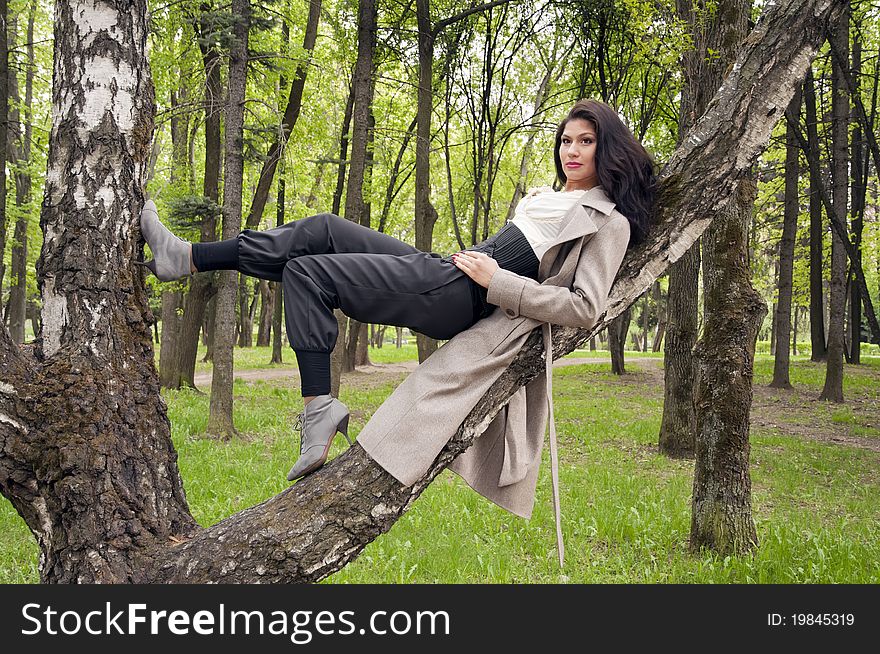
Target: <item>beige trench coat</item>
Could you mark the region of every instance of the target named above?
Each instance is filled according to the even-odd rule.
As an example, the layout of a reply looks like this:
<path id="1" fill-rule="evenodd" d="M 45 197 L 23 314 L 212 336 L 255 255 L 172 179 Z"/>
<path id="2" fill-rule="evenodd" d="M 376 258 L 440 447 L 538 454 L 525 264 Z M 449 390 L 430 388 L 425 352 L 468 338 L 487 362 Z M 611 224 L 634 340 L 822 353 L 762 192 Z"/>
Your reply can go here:
<path id="1" fill-rule="evenodd" d="M 562 219 L 558 236 L 539 262 L 539 282 L 502 269 L 495 271 L 488 288 L 487 302 L 500 308 L 448 341 L 408 376 L 382 404 L 358 436 L 358 442 L 374 460 L 407 487 L 421 478 L 482 396 L 508 367 L 534 327 L 543 326 L 547 363 L 545 374 L 519 389 L 474 443 L 449 466 L 480 494 L 514 514 L 526 518 L 531 517 L 548 413 L 552 416 L 551 334 L 549 324 L 585 328 L 593 327 L 604 310 L 611 287 L 626 252 L 630 236 L 629 220 L 617 211 L 601 186 L 587 190 Z M 563 556 L 559 518 L 554 424 L 551 419 L 551 455 L 560 562 Z"/>

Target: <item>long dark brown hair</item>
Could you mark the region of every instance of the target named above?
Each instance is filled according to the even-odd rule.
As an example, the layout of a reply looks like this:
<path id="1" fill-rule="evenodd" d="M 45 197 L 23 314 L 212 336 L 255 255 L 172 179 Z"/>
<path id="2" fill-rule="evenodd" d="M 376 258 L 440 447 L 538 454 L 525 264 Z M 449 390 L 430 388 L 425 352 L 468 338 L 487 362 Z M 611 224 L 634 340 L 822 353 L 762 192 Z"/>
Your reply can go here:
<path id="1" fill-rule="evenodd" d="M 577 102 L 557 128 L 555 139 L 554 158 L 558 180 L 564 185 L 567 180 L 559 154 L 562 135 L 566 125 L 570 120 L 581 119 L 594 123 L 597 133 L 595 164 L 599 183 L 616 206 L 617 210 L 629 220 L 631 228 L 629 248 L 644 240 L 653 221 L 656 198 L 656 166 L 651 156 L 609 105 L 597 100 L 585 99 Z"/>

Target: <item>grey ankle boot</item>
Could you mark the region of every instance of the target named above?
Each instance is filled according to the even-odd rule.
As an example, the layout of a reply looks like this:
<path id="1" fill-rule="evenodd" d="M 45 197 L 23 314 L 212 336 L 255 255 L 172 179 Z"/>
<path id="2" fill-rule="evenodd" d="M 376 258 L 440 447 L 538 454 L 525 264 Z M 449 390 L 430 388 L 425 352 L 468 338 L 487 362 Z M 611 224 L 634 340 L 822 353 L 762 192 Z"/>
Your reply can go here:
<path id="1" fill-rule="evenodd" d="M 191 244 L 173 234 L 160 222 L 156 206 L 152 200 L 147 200 L 142 210 L 140 217 L 141 232 L 153 255 L 153 260 L 146 262 L 135 262 L 150 269 L 160 281 L 169 281 L 176 280 L 191 274 Z"/>
<path id="2" fill-rule="evenodd" d="M 322 466 L 326 460 L 331 445 L 337 432 L 342 433 L 351 446 L 352 442 L 348 435 L 349 409 L 337 399 L 329 395 L 322 395 L 316 397 L 306 405 L 303 412 L 298 415 L 296 429 L 301 430 L 300 447 L 300 457 L 291 469 L 287 476 L 288 481 L 293 481 L 310 473 Z"/>

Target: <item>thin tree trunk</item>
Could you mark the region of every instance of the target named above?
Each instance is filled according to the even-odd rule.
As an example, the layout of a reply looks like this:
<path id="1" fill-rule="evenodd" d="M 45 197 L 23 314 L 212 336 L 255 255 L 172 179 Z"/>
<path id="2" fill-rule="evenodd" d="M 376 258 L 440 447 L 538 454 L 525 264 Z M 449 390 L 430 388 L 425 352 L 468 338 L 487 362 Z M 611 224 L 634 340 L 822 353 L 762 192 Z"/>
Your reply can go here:
<path id="1" fill-rule="evenodd" d="M 298 63 L 291 86 L 286 107 L 281 121 L 279 137 L 268 148 L 257 186 L 245 224 L 247 229 L 256 229 L 260 224 L 265 206 L 278 164 L 283 156 L 287 140 L 298 119 L 301 110 L 302 98 L 312 53 L 315 47 L 322 4 L 322 0 L 309 0 L 309 11 L 303 44 L 304 58 Z"/>
<path id="2" fill-rule="evenodd" d="M 20 212 L 16 222 L 11 257 L 11 282 L 9 296 L 9 317 L 10 333 L 14 342 L 23 343 L 25 339 L 25 326 L 27 306 L 27 288 L 28 228 L 30 221 L 30 213 L 26 208 L 30 202 L 32 182 L 28 166 L 31 157 L 33 89 L 33 82 L 35 66 L 34 47 L 34 23 L 36 11 L 36 0 L 31 0 L 28 12 L 28 25 L 26 34 L 27 64 L 25 87 L 24 116 L 24 127 L 18 147 L 19 171 L 15 174 L 16 188 L 16 204 Z"/>
<path id="3" fill-rule="evenodd" d="M 271 364 L 279 364 L 283 363 L 282 353 L 283 325 L 283 288 L 281 283 L 275 282 L 270 282 L 274 288 L 274 305 L 272 329 L 274 337 Z M 285 218 L 285 181 L 284 176 L 285 172 L 282 162 L 282 166 L 279 176 L 277 195 L 276 212 L 276 226 L 280 226 L 284 224 Z"/>
<path id="4" fill-rule="evenodd" d="M 855 123 L 851 142 L 852 164 L 851 197 L 851 220 L 853 241 L 858 257 L 852 264 L 853 268 L 861 268 L 863 217 L 866 200 L 865 172 L 868 167 L 868 155 L 864 147 L 861 123 L 855 115 L 850 119 Z M 850 313 L 849 318 L 850 348 L 848 360 L 853 364 L 860 364 L 860 354 L 862 311 L 862 290 L 852 274 L 848 278 L 850 290 Z M 860 94 L 861 66 L 861 24 L 854 32 L 852 52 L 852 66 L 850 78 L 852 82 L 852 94 L 855 99 Z"/>
<path id="5" fill-rule="evenodd" d="M 220 69 L 221 57 L 218 51 L 209 43 L 208 30 L 211 24 L 206 17 L 211 7 L 206 3 L 202 3 L 199 18 L 192 23 L 200 36 L 199 43 L 205 75 L 205 162 L 203 184 L 203 195 L 214 203 L 219 203 L 219 181 L 221 174 L 221 130 L 222 96 Z M 178 366 L 180 387 L 195 388 L 194 380 L 199 338 L 204 326 L 209 303 L 217 292 L 214 273 L 200 273 L 191 278 L 185 301 L 178 352 L 180 360 Z M 200 234 L 201 243 L 216 241 L 216 216 L 210 215 L 203 219 Z M 209 322 L 213 325 L 213 309 L 215 304 L 211 302 L 211 317 Z M 204 358 L 210 361 L 210 349 Z"/>
<path id="6" fill-rule="evenodd" d="M 658 312 L 658 324 L 652 346 L 652 352 L 659 352 L 665 333 L 667 318 L 667 303 L 663 301 L 661 287 L 658 279 L 655 285 L 655 302 Z"/>
<path id="7" fill-rule="evenodd" d="M 161 296 L 161 311 L 162 333 L 160 344 L 159 379 L 161 386 L 167 388 L 179 388 L 179 376 L 174 362 L 178 361 L 178 354 L 180 330 L 180 319 L 178 312 L 182 303 L 182 294 L 179 290 L 163 290 Z"/>
<path id="8" fill-rule="evenodd" d="M 400 168 L 405 154 L 408 148 L 416 126 L 416 118 L 414 118 L 408 128 L 400 147 L 396 158 L 391 170 L 388 184 L 386 188 L 385 199 L 382 207 L 382 211 L 377 229 L 380 233 L 384 233 L 391 206 L 395 198 L 405 182 L 409 175 L 405 176 L 404 180 L 399 185 Z"/>
<path id="9" fill-rule="evenodd" d="M 815 87 L 811 68 L 808 68 L 804 88 L 804 99 L 808 146 L 804 151 L 804 155 L 810 163 L 810 197 L 809 201 L 810 211 L 810 315 L 811 337 L 811 360 L 815 362 L 826 361 L 826 344 L 824 322 L 823 261 L 823 252 L 824 226 L 822 218 L 822 204 L 820 196 L 821 179 L 817 178 L 815 172 L 819 170 L 818 159 L 820 153 L 819 149 Z"/>
<path id="10" fill-rule="evenodd" d="M 259 280 L 260 311 L 258 335 L 256 343 L 257 347 L 269 347 L 271 340 L 271 332 L 272 318 L 274 314 L 275 295 L 274 289 L 267 280 Z"/>
<path id="11" fill-rule="evenodd" d="M 2 288 L 5 274 L 5 255 L 7 235 L 7 205 L 6 172 L 8 131 L 9 110 L 8 97 L 9 93 L 8 82 L 9 77 L 8 56 L 7 25 L 8 9 L 7 0 L 0 0 L 0 43 L 0 288 Z"/>
<path id="12" fill-rule="evenodd" d="M 352 85 L 349 91 L 348 97 L 344 114 L 341 134 L 340 139 L 340 155 L 337 173 L 337 182 L 333 197 L 332 212 L 334 214 L 339 215 L 341 206 L 345 180 L 345 174 L 347 167 L 348 150 L 350 139 L 350 129 L 354 104 L 354 89 Z"/>
<path id="13" fill-rule="evenodd" d="M 608 328 L 609 338 L 609 346 L 612 369 L 613 374 L 621 375 L 625 374 L 625 363 L 624 352 L 626 344 L 626 336 L 628 332 L 631 318 L 631 308 L 628 307 L 626 311 L 622 312 L 620 316 L 610 324 Z"/>
<path id="14" fill-rule="evenodd" d="M 367 139 L 365 155 L 363 188 L 368 192 L 363 202 L 363 207 L 360 218 L 360 224 L 365 227 L 371 227 L 371 209 L 372 205 L 369 194 L 372 183 L 373 153 L 373 144 L 375 121 L 372 105 L 375 87 L 372 81 L 375 70 L 370 75 L 370 87 L 367 129 Z M 366 340 L 367 334 L 367 324 L 349 318 L 349 335 L 344 371 L 353 371 L 357 365 L 370 365 Z"/>
<path id="15" fill-rule="evenodd" d="M 841 237 L 836 230 L 832 230 L 831 268 L 828 337 L 825 383 L 819 398 L 840 403 L 844 401 L 843 388 L 844 329 L 847 257 Z M 843 78 L 848 72 L 848 61 L 841 62 L 836 58 L 832 58 L 832 180 L 833 210 L 838 221 L 846 224 L 849 179 L 848 160 L 849 138 L 848 134 L 849 114 L 849 102 L 846 83 Z M 849 53 L 849 12 L 847 8 L 838 23 L 831 28 L 829 40 L 834 41 L 839 52 Z"/>
<path id="16" fill-rule="evenodd" d="M 180 354 L 182 317 L 179 313 L 184 300 L 180 286 L 175 283 L 174 287 L 163 286 L 161 295 L 162 317 L 162 334 L 160 352 L 159 377 L 162 388 L 181 388 Z M 179 114 L 180 102 L 185 99 L 185 91 L 179 92 L 171 90 L 171 108 L 172 112 L 171 125 L 172 150 L 171 185 L 176 190 L 182 184 L 186 185 L 189 180 L 186 173 L 187 161 L 188 116 Z"/>
<path id="17" fill-rule="evenodd" d="M 793 271 L 795 242 L 799 212 L 799 149 L 793 126 L 789 121 L 786 136 L 786 148 L 783 227 L 779 251 L 778 301 L 776 308 L 777 335 L 773 377 L 770 387 L 792 389 L 789 377 L 790 357 Z M 792 121 L 799 121 L 799 114 L 802 101 L 801 94 L 798 90 L 786 110 Z"/>
<path id="18" fill-rule="evenodd" d="M 417 16 L 419 77 L 417 96 L 416 180 L 415 197 L 415 247 L 425 252 L 431 252 L 433 228 L 439 216 L 430 199 L 430 157 L 431 123 L 433 104 L 433 59 L 435 35 L 431 22 L 430 11 L 430 0 L 416 0 L 416 12 Z M 419 361 L 423 361 L 438 348 L 437 341 L 417 333 L 416 338 Z"/>
<path id="19" fill-rule="evenodd" d="M 666 338 L 664 348 L 664 400 L 659 439 L 659 452 L 677 458 L 690 458 L 694 456 L 696 428 L 693 400 L 695 370 L 692 352 L 698 337 L 697 305 L 700 258 L 700 246 L 698 241 L 682 257 L 669 268 L 668 278 Z"/>
<path id="20" fill-rule="evenodd" d="M 232 0 L 232 13 L 235 17 L 229 67 L 229 97 L 226 116 L 225 155 L 225 173 L 223 203 L 223 225 L 222 236 L 224 240 L 236 237 L 240 231 L 241 225 L 243 167 L 243 123 L 247 65 L 248 37 L 250 18 L 250 0 Z M 214 335 L 214 350 L 210 408 L 206 431 L 208 435 L 221 438 L 230 438 L 237 435 L 233 422 L 232 411 L 233 361 L 235 306 L 238 273 L 234 271 L 220 271 Z"/>
<path id="21" fill-rule="evenodd" d="M 667 307 L 667 333 L 664 351 L 664 401 L 659 438 L 659 451 L 668 456 L 679 458 L 690 458 L 694 454 L 696 427 L 693 402 L 695 371 L 692 353 L 698 337 L 698 313 L 697 300 L 699 292 L 700 245 L 698 241 L 689 251 L 670 267 Z M 682 94 L 678 131 L 678 143 L 704 111 L 709 99 L 706 95 L 711 92 L 703 70 L 705 63 L 706 33 L 700 29 L 693 5 L 685 0 L 677 0 L 677 10 L 680 18 L 690 23 L 695 47 L 683 54 L 683 70 L 685 74 L 685 84 Z"/>

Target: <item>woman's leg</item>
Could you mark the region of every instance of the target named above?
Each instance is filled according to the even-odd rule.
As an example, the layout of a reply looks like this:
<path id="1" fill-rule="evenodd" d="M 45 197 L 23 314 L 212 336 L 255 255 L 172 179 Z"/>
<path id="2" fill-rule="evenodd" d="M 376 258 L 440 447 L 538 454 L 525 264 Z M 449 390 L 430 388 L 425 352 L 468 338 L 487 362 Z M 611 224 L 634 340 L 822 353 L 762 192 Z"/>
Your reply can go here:
<path id="1" fill-rule="evenodd" d="M 251 276 L 281 282 L 284 267 L 289 260 L 296 257 L 321 254 L 356 253 L 403 255 L 418 253 L 417 249 L 390 236 L 328 213 L 324 213 L 297 220 L 278 227 L 266 230 L 243 230 L 236 238 L 212 243 L 193 243 L 193 261 L 197 270 L 235 269 Z"/>
<path id="2" fill-rule="evenodd" d="M 408 327 L 436 339 L 448 339 L 473 324 L 476 318 L 470 280 L 452 264 L 424 253 L 418 253 L 400 256 L 377 254 L 349 253 L 301 256 L 287 261 L 283 274 L 283 294 L 288 339 L 297 356 L 304 397 L 328 394 L 330 389 L 329 360 L 339 332 L 333 310 L 339 308 L 348 316 L 358 321 Z"/>
<path id="3" fill-rule="evenodd" d="M 346 406 L 330 395 L 330 355 L 337 338 L 337 323 L 332 310 L 339 308 L 355 320 L 405 326 L 440 339 L 450 338 L 475 322 L 477 314 L 472 296 L 470 280 L 452 264 L 424 253 L 397 256 L 388 254 L 340 253 L 301 256 L 291 259 L 284 265 L 283 280 L 285 311 L 289 340 L 296 353 L 302 381 L 302 396 L 313 398 L 305 407 L 299 421 L 301 426 L 300 455 L 288 474 L 288 480 L 292 481 L 307 474 L 323 465 L 335 434 L 340 431 L 347 434 L 349 412 Z"/>

